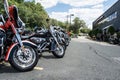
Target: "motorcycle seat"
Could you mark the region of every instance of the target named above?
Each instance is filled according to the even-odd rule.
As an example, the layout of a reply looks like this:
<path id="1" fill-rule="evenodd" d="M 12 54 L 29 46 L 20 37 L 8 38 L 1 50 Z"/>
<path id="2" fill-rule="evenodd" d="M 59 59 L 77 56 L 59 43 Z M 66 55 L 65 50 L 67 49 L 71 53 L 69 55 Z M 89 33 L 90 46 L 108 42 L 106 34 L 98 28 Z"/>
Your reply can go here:
<path id="1" fill-rule="evenodd" d="M 29 39 L 33 37 L 38 37 L 45 38 L 47 34 L 48 33 L 37 33 L 27 36 L 23 36 L 22 34 L 21 39 L 24 40 Z"/>
<path id="2" fill-rule="evenodd" d="M 30 36 L 21 36 L 21 39 L 24 40 L 29 39 Z"/>
<path id="3" fill-rule="evenodd" d="M 47 32 L 43 32 L 39 33 L 36 33 L 32 36 L 37 37 L 45 38 L 47 36 Z"/>
<path id="4" fill-rule="evenodd" d="M 13 13 L 9 13 L 11 14 L 11 17 L 12 15 L 18 28 L 24 27 L 25 25 L 21 19 L 20 18 L 18 14 L 18 9 L 15 5 L 11 6 L 13 7 L 12 11 L 13 9 Z"/>
<path id="5" fill-rule="evenodd" d="M 34 37 L 34 35 L 24 36 L 22 34 L 21 38 L 22 40 L 31 39 L 29 38 Z"/>

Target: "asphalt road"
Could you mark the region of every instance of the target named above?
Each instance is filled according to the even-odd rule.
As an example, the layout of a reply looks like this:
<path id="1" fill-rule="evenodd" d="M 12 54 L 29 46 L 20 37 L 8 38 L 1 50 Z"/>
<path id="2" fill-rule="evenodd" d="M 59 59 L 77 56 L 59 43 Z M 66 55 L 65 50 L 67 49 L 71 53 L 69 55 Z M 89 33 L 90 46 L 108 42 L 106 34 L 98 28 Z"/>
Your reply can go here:
<path id="1" fill-rule="evenodd" d="M 64 58 L 60 59 L 55 58 L 52 54 L 48 53 L 43 53 L 43 57 L 39 60 L 39 62 L 33 71 L 25 72 L 18 72 L 9 66 L 9 64 L 0 64 L 0 80 L 120 80 L 120 46 L 108 44 L 108 43 L 92 41 L 84 38 L 85 37 L 80 37 L 78 38 L 72 39 L 70 44 L 66 51 Z"/>

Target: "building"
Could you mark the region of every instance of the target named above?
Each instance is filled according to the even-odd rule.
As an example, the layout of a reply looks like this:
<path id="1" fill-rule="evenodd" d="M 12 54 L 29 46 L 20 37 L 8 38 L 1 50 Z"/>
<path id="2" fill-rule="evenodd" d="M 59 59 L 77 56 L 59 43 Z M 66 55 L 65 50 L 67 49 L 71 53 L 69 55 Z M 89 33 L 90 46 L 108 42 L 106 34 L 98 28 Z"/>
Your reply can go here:
<path id="1" fill-rule="evenodd" d="M 116 31 L 120 31 L 120 0 L 119 0 L 105 12 L 93 22 L 93 30 L 98 29 L 102 30 L 103 32 L 107 31 L 110 26 L 113 26 Z"/>

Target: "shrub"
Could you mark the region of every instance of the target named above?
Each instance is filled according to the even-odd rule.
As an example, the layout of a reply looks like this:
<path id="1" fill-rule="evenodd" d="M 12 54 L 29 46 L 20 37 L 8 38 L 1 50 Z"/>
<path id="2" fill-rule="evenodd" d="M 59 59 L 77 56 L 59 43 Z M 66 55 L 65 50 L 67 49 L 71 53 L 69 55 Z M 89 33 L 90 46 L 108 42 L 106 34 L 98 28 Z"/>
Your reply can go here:
<path id="1" fill-rule="evenodd" d="M 120 31 L 118 32 L 117 33 L 117 37 L 120 38 Z"/>
<path id="2" fill-rule="evenodd" d="M 115 32 L 115 30 L 113 26 L 110 26 L 108 29 L 108 34 L 109 32 L 112 36 Z"/>

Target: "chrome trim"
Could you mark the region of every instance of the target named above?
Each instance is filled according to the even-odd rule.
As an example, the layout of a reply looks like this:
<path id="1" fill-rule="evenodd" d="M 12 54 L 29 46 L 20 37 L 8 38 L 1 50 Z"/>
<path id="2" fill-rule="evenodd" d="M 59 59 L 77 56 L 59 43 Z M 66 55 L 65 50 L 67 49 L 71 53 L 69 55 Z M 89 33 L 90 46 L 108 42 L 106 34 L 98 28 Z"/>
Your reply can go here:
<path id="1" fill-rule="evenodd" d="M 0 47 L 4 46 L 3 45 L 3 38 L 0 39 L 1 41 Z"/>
<path id="2" fill-rule="evenodd" d="M 4 32 L 6 31 L 2 28 L 0 28 L 0 30 L 4 31 Z"/>

